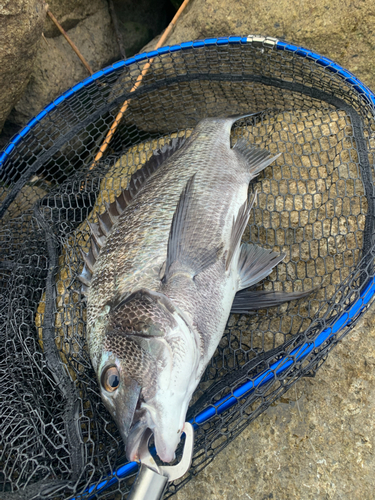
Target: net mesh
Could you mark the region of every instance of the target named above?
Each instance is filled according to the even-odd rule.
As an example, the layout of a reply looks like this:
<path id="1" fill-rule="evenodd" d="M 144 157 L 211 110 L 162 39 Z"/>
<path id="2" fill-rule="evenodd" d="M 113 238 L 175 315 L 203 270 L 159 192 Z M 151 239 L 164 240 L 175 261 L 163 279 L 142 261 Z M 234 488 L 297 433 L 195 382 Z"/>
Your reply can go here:
<path id="1" fill-rule="evenodd" d="M 258 114 L 237 123 L 232 132 L 232 143 L 242 137 L 281 156 L 258 177 L 250 187 L 259 194 L 243 239 L 286 254 L 286 258 L 257 288 L 287 292 L 314 289 L 310 297 L 248 315 L 231 315 L 221 342 L 191 402 L 187 418 L 193 419 L 206 408 L 215 408 L 210 419 L 196 425 L 193 466 L 183 478 L 168 486 L 168 497 L 205 466 L 255 418 L 302 376 L 312 376 L 324 361 L 330 349 L 350 330 L 356 317 L 343 321 L 345 311 L 360 301 L 374 276 L 374 218 L 373 165 L 375 125 L 372 104 L 358 91 L 358 87 L 318 59 L 303 57 L 296 52 L 281 51 L 269 43 L 252 43 L 251 37 L 247 43 L 202 45 L 154 55 L 151 66 L 137 91 L 130 92 L 146 61 L 138 59 L 127 65 L 120 65 L 90 81 L 46 112 L 11 149 L 0 170 L 0 251 L 0 483 L 1 499 L 126 498 L 136 471 L 112 477 L 126 463 L 123 444 L 114 422 L 102 403 L 86 345 L 86 308 L 78 278 L 83 265 L 80 249 L 88 250 L 90 232 L 88 222 L 97 222 L 99 216 L 128 183 L 131 176 L 156 150 L 177 136 L 187 136 L 203 117 L 254 112 Z M 130 103 L 101 162 L 93 162 L 99 147 L 125 99 Z M 230 396 L 238 401 L 224 411 L 217 410 L 217 403 Z M 323 343 L 316 342 L 324 331 L 341 322 L 346 328 L 335 328 Z M 305 356 L 299 356 L 298 348 L 307 344 L 313 346 Z M 274 369 L 280 359 L 287 360 L 282 371 Z M 242 394 L 239 389 L 249 382 L 254 388 Z"/>

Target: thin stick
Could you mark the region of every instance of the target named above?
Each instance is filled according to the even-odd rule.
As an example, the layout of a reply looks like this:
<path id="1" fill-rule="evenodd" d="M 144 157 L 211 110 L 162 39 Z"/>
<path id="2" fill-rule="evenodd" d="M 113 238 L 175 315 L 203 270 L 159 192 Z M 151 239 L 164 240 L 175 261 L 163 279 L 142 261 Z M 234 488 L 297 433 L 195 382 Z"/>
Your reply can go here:
<path id="1" fill-rule="evenodd" d="M 49 47 L 49 44 L 44 34 L 45 33 L 42 33 L 42 37 L 48 47 Z"/>
<path id="2" fill-rule="evenodd" d="M 121 120 L 129 105 L 130 101 L 126 100 L 123 104 L 115 119 L 110 128 L 98 152 L 95 157 L 93 164 L 90 169 L 94 168 L 95 164 L 101 159 L 109 144 Z M 178 19 L 185 8 L 189 2 L 189 0 L 184 0 L 171 22 L 166 29 L 159 40 L 154 49 L 155 50 L 162 46 L 174 27 Z M 135 83 L 130 92 L 134 92 L 140 85 L 144 76 L 146 75 L 154 59 L 150 59 L 145 65 L 142 71 L 138 77 Z"/>
<path id="3" fill-rule="evenodd" d="M 93 72 L 91 68 L 87 62 L 79 51 L 77 47 L 69 37 L 65 31 L 51 12 L 50 10 L 47 10 L 47 13 L 50 18 L 65 38 L 79 58 L 90 74 L 91 75 L 93 75 Z"/>

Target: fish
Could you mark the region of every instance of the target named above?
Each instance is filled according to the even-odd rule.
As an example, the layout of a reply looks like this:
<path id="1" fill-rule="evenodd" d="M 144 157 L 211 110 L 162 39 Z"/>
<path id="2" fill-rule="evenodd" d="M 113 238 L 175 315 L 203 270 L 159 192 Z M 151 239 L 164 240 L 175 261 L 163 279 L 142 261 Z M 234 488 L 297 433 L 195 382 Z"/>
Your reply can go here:
<path id="1" fill-rule="evenodd" d="M 259 308 L 269 307 L 306 296 L 307 292 L 290 293 L 255 291 L 250 288 L 269 275 L 285 255 L 255 245 L 241 242 L 256 195 L 249 195 L 249 182 L 280 156 L 251 145 L 242 137 L 232 148 L 230 137 L 233 123 L 249 115 L 206 118 L 199 122 L 188 138 L 176 138 L 160 149 L 134 174 L 128 186 L 98 218 L 98 223 L 91 223 L 91 247 L 88 253 L 82 252 L 84 265 L 80 278 L 87 303 L 87 340 L 91 361 L 96 373 L 102 399 L 117 425 L 125 445 L 127 459 L 131 461 L 139 459 L 139 446 L 148 428 L 153 432 L 157 455 L 165 462 L 172 461 L 183 431 L 189 403 L 198 384 L 221 339 L 231 312 L 250 314 Z"/>

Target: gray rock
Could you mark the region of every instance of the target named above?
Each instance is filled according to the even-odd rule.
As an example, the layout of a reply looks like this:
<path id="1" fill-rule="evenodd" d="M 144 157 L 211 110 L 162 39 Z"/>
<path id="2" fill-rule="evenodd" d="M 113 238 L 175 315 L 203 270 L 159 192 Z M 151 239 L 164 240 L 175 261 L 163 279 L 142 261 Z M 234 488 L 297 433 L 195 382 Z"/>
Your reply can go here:
<path id="1" fill-rule="evenodd" d="M 47 39 L 47 43 L 43 40 L 39 41 L 39 46 L 31 79 L 23 96 L 18 102 L 9 117 L 9 121 L 18 125 L 23 125 L 54 99 L 78 82 L 89 76 L 86 69 L 63 36 Z M 109 14 L 107 4 L 104 7 L 78 24 L 75 28 L 69 30 L 69 35 L 91 67 L 94 72 L 120 58 L 118 45 Z"/>
<path id="2" fill-rule="evenodd" d="M 148 52 L 154 50 L 158 42 L 162 35 L 163 34 L 158 34 L 154 39 L 150 41 L 144 46 L 140 49 L 139 53 Z M 169 45 L 168 40 L 166 44 L 167 45 Z"/>
<path id="3" fill-rule="evenodd" d="M 46 14 L 43 0 L 18 0 L 17 2 L 5 1 L 0 4 L 0 86 L 1 90 L 0 105 L 0 132 L 10 111 L 24 92 L 30 78 L 38 45 L 42 32 Z"/>
<path id="4" fill-rule="evenodd" d="M 137 53 L 141 47 L 152 39 L 152 32 L 146 24 L 138 22 L 130 21 L 126 21 L 119 24 L 120 30 L 124 43 L 125 52 L 127 57 L 129 57 Z"/>

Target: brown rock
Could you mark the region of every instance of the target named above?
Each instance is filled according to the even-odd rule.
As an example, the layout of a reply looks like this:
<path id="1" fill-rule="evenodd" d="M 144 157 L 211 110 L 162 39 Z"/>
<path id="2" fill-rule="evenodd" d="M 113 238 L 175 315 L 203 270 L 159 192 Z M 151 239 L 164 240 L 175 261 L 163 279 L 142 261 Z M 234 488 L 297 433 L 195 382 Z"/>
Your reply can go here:
<path id="1" fill-rule="evenodd" d="M 86 69 L 63 36 L 47 39 L 47 45 L 44 40 L 40 41 L 31 80 L 23 96 L 16 105 L 9 118 L 12 123 L 23 125 L 54 99 L 78 82 L 89 76 Z M 107 5 L 93 15 L 88 17 L 69 31 L 69 35 L 91 67 L 94 72 L 106 66 L 115 60 L 120 58 L 119 50 L 107 6 Z"/>
<path id="2" fill-rule="evenodd" d="M 29 81 L 38 45 L 42 32 L 46 13 L 43 0 L 18 0 L 17 2 L 11 1 L 5 1 L 0 4 L 0 85 L 1 89 L 0 106 L 0 132 L 9 113 L 23 93 Z"/>

